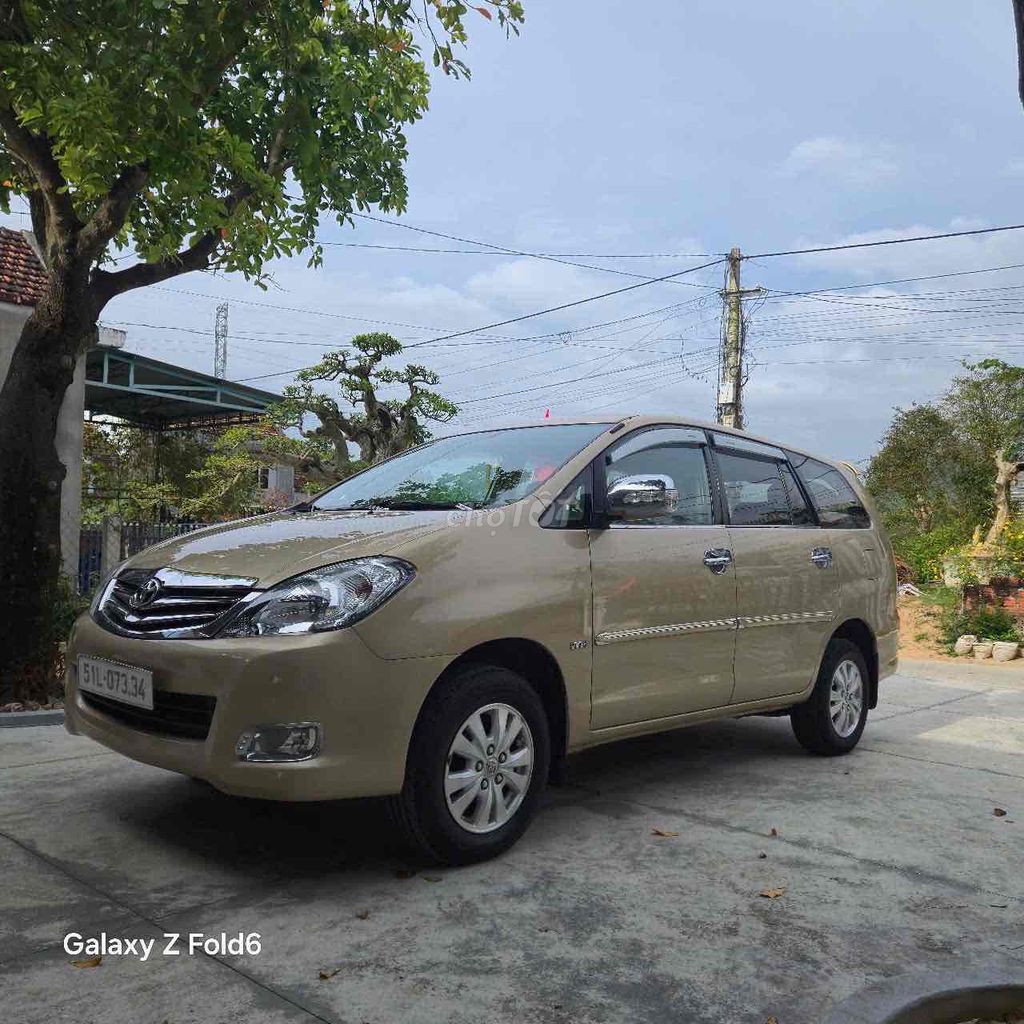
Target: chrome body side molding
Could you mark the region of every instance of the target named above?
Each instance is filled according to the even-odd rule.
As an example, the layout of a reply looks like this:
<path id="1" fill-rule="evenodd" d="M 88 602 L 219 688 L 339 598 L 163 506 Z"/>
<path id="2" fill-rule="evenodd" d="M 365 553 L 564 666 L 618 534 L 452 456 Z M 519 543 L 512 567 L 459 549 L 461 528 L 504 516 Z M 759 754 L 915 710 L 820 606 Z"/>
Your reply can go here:
<path id="1" fill-rule="evenodd" d="M 598 633 L 594 644 L 601 646 L 609 644 L 642 639 L 691 633 L 722 631 L 769 626 L 780 626 L 832 621 L 835 613 L 831 610 L 818 612 L 798 612 L 689 622 Z"/>

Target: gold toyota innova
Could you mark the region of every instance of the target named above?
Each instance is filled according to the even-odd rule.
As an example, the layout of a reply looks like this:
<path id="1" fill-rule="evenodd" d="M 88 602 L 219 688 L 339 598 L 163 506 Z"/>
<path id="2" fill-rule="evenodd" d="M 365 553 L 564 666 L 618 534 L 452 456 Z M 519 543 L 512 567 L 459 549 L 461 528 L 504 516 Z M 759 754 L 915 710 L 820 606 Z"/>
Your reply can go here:
<path id="1" fill-rule="evenodd" d="M 433 441 L 366 470 L 298 507 L 204 530 L 150 547 L 117 569 L 75 628 L 68 655 L 67 728 L 140 761 L 203 779 L 226 793 L 282 800 L 315 800 L 387 794 L 397 820 L 426 855 L 452 864 L 481 859 L 511 846 L 528 826 L 549 775 L 569 753 L 603 742 L 722 717 L 788 712 L 797 741 L 814 754 L 844 754 L 858 743 L 881 679 L 896 668 L 897 619 L 892 549 L 856 476 L 830 462 L 728 430 L 665 417 L 641 416 L 614 422 L 583 422 L 482 431 Z"/>

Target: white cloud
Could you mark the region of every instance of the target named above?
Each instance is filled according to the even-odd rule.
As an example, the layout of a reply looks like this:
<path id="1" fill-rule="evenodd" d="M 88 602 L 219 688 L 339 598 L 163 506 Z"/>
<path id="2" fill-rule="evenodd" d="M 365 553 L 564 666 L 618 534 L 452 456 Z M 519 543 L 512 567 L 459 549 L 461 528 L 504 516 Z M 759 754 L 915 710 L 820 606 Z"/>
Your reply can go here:
<path id="1" fill-rule="evenodd" d="M 853 186 L 864 187 L 894 178 L 900 171 L 900 163 L 895 147 L 881 143 L 869 144 L 836 136 L 819 136 L 801 141 L 792 148 L 782 166 L 783 173 L 790 176 L 812 176 L 840 181 Z"/>

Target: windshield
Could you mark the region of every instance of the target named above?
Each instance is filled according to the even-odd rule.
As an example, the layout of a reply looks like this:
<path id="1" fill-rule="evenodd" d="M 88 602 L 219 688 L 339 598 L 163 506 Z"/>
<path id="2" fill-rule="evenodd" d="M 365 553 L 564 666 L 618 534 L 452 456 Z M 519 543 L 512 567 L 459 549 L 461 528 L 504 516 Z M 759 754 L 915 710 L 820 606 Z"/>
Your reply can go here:
<path id="1" fill-rule="evenodd" d="M 317 498 L 312 510 L 338 510 L 376 507 L 425 509 L 484 508 L 509 504 L 530 494 L 578 452 L 608 428 L 609 423 L 541 426 L 481 432 L 444 438 L 392 458 L 353 477 Z"/>

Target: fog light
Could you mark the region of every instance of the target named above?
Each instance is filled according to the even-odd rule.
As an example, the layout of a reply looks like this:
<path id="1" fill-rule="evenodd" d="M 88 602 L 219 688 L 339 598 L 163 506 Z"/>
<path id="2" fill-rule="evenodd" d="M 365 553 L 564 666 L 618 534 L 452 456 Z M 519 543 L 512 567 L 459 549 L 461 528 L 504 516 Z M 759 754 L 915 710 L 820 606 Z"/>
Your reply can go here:
<path id="1" fill-rule="evenodd" d="M 253 727 L 240 735 L 236 744 L 236 754 L 239 759 L 252 762 L 291 762 L 311 759 L 319 753 L 321 730 L 318 723 L 288 723 Z"/>

